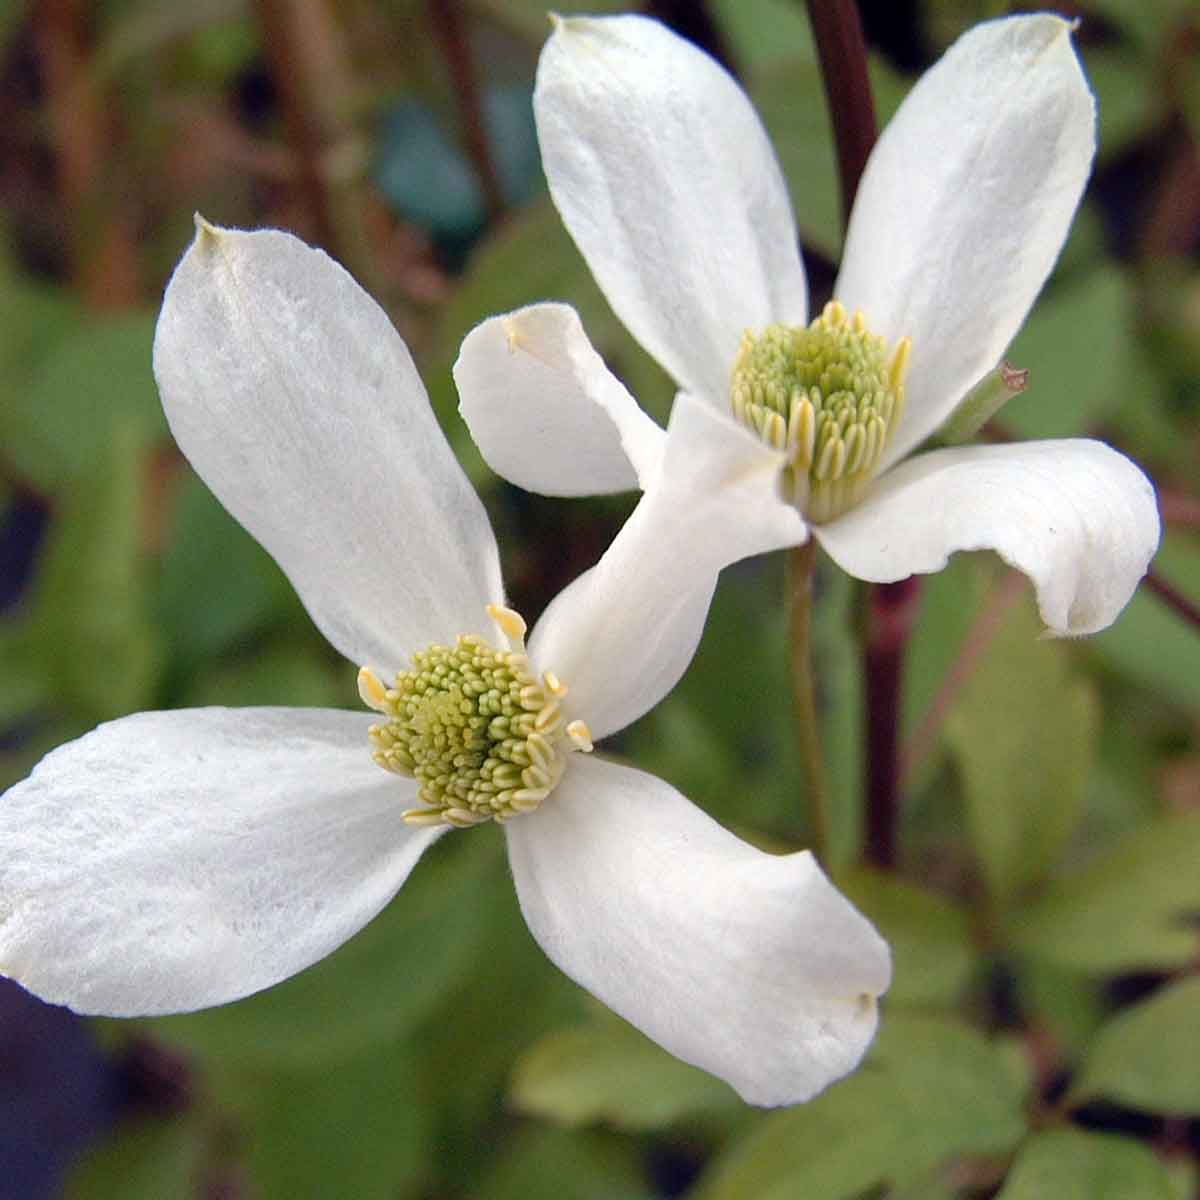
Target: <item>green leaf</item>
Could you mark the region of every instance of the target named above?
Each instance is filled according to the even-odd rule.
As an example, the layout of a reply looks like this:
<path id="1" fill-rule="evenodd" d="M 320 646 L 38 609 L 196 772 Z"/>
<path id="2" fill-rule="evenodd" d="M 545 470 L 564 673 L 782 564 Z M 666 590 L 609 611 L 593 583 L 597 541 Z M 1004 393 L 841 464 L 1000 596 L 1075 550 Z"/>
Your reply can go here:
<path id="1" fill-rule="evenodd" d="M 634 1144 L 599 1133 L 570 1132 L 552 1128 L 525 1129 L 505 1140 L 494 1168 L 473 1186 L 470 1193 L 474 1200 L 650 1200 L 655 1194 L 646 1185 L 639 1170 Z"/>
<path id="2" fill-rule="evenodd" d="M 1144 130 L 1153 118 L 1147 77 L 1141 73 L 1141 66 L 1135 54 L 1121 46 L 1092 46 L 1083 49 L 1084 68 L 1097 100 L 1099 154 L 1106 159 L 1123 149 Z"/>
<path id="3" fill-rule="evenodd" d="M 888 1003 L 910 1005 L 950 1005 L 960 995 L 974 966 L 975 955 L 971 944 L 968 916 L 952 900 L 900 879 L 864 868 L 858 868 L 836 875 L 837 887 L 875 923 L 892 948 L 894 975 L 888 994 Z"/>
<path id="4" fill-rule="evenodd" d="M 1041 878 L 1063 849 L 1080 816 L 1090 768 L 1095 754 L 1099 720 L 1098 702 L 1089 681 L 1073 675 L 1064 645 L 1037 639 L 1040 628 L 1028 604 L 1013 607 L 947 721 L 947 735 L 963 777 L 969 829 L 991 894 L 1003 906 Z M 1053 697 L 1053 703 L 1031 703 L 1031 697 Z"/>
<path id="5" fill-rule="evenodd" d="M 725 1084 L 700 1069 L 679 1061 L 627 1023 L 615 1020 L 555 1031 L 539 1040 L 517 1060 L 509 1096 L 516 1109 L 569 1126 L 605 1122 L 619 1129 L 635 1131 L 661 1129 L 695 1113 L 740 1105 L 736 1094 Z"/>
<path id="6" fill-rule="evenodd" d="M 898 1187 L 913 1184 L 953 1155 L 1008 1153 L 1024 1134 L 1022 1092 L 1001 1051 L 966 1026 L 931 1018 L 885 1013 L 881 1033 L 865 1064 L 855 1074 L 806 1105 L 775 1113 L 713 1163 L 693 1195 L 693 1200 L 793 1200 L 842 1200 L 883 1183 Z"/>
<path id="7" fill-rule="evenodd" d="M 34 366 L 31 377 L 13 389 L 0 406 L 0 434 L 7 459 L 38 488 L 51 491 L 89 472 L 97 457 L 106 455 L 114 437 L 132 437 L 139 449 L 166 437 L 166 425 L 151 368 L 151 350 L 155 319 L 152 314 L 138 313 L 88 322 L 61 336 Z"/>
<path id="8" fill-rule="evenodd" d="M 801 238 L 835 262 L 842 244 L 840 195 L 832 136 L 819 67 L 812 58 L 801 55 L 778 63 L 756 75 L 749 83 L 749 94 L 766 127 L 786 177 Z"/>
<path id="9" fill-rule="evenodd" d="M 1163 1167 L 1147 1147 L 1129 1138 L 1064 1129 L 1039 1133 L 1025 1145 L 996 1200 L 1169 1200 L 1173 1200 L 1171 1183 Z"/>
<path id="10" fill-rule="evenodd" d="M 88 721 L 105 720 L 149 705 L 161 663 L 154 628 L 149 624 L 146 567 L 141 548 L 141 441 L 133 429 L 119 428 L 67 492 L 56 515 L 38 565 L 31 596 L 32 634 L 42 669 L 51 673 L 57 695 Z"/>
<path id="11" fill-rule="evenodd" d="M 1162 820 L 1128 834 L 1082 869 L 1052 882 L 1036 902 L 1010 917 L 1008 935 L 1013 948 L 1067 967 L 1098 973 L 1180 967 L 1190 962 L 1195 953 L 1195 922 L 1200 913 L 1200 814 Z"/>
<path id="12" fill-rule="evenodd" d="M 1072 1088 L 1072 1097 L 1076 1102 L 1099 1094 L 1129 1106 L 1159 1113 L 1186 1115 L 1200 1114 L 1200 976 L 1194 976 L 1166 986 L 1149 999 L 1122 1012 L 1102 1028 L 1086 1056 L 1079 1079 Z"/>
<path id="13" fill-rule="evenodd" d="M 432 1115 L 422 1090 L 412 1048 L 404 1042 L 391 1042 L 352 1058 L 301 1071 L 279 1070 L 238 1081 L 236 1088 L 238 1113 L 247 1147 L 247 1164 L 254 1194 L 263 1197 L 352 1197 L 356 1200 L 392 1200 L 416 1194 L 431 1167 Z"/>
<path id="14" fill-rule="evenodd" d="M 192 1195 L 202 1174 L 205 1147 L 202 1131 L 195 1121 L 186 1116 L 180 1119 L 166 1120 L 147 1118 L 118 1124 L 107 1139 L 88 1151 L 71 1173 L 64 1191 L 65 1200 L 108 1200 L 118 1196 L 125 1200 L 161 1200 L 165 1197 L 183 1197 Z"/>
<path id="15" fill-rule="evenodd" d="M 179 707 L 282 705 L 301 707 L 355 708 L 361 703 L 354 688 L 355 676 L 353 669 L 345 663 L 338 664 L 305 646 L 269 644 L 258 648 L 244 660 L 218 663 L 201 669 L 191 676 L 178 697 Z"/>
<path id="16" fill-rule="evenodd" d="M 718 0 L 714 7 L 719 25 L 730 41 L 735 59 L 752 78 L 765 69 L 799 60 L 816 63 L 815 50 L 810 24 L 800 7 L 788 0 Z"/>
<path id="17" fill-rule="evenodd" d="M 428 1017 L 449 990 L 466 976 L 480 952 L 488 907 L 496 890 L 512 887 L 501 867 L 498 844 L 486 835 L 446 840 L 428 852 L 396 898 L 365 928 L 331 956 L 277 986 L 222 1008 L 152 1020 L 146 1026 L 155 1036 L 217 1061 L 301 1069 L 341 1059 L 402 1036 Z"/>
<path id="18" fill-rule="evenodd" d="M 1079 437 L 1094 429 L 1122 404 L 1139 402 L 1130 396 L 1127 385 L 1132 349 L 1130 326 L 1131 308 L 1127 285 L 1119 269 L 1107 264 L 1048 291 L 1039 301 L 1005 357 L 1012 366 L 1031 371 L 1028 389 L 1010 401 L 998 415 L 1005 428 L 1027 438 Z"/>
<path id="19" fill-rule="evenodd" d="M 300 610 L 288 580 L 263 548 L 228 514 L 204 484 L 189 471 L 180 482 L 159 581 L 155 609 L 176 656 L 188 662 L 205 659 L 229 649 L 234 643 L 261 629 L 274 616 L 287 610 L 289 618 Z"/>
<path id="20" fill-rule="evenodd" d="M 1114 624 L 1085 643 L 1087 652 L 1096 656 L 1104 665 L 1126 678 L 1161 693 L 1193 712 L 1200 708 L 1200 640 L 1192 626 L 1143 585 Z M 1189 597 L 1200 597 L 1200 539 L 1168 530 L 1153 565 L 1163 577 Z"/>

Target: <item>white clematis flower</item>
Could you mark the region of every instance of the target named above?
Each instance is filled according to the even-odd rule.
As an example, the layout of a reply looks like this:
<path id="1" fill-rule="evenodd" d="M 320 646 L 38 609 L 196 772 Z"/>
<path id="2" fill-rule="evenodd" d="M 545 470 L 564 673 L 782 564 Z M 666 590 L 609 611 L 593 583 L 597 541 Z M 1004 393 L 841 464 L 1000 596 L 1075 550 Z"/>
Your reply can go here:
<path id="1" fill-rule="evenodd" d="M 713 436 L 775 446 L 781 473 L 745 507 L 793 506 L 828 553 L 851 575 L 879 583 L 937 570 L 958 550 L 993 549 L 1035 582 L 1042 619 L 1055 634 L 1084 634 L 1105 628 L 1125 605 L 1158 545 L 1159 521 L 1151 483 L 1128 459 L 1099 442 L 1079 439 L 941 449 L 906 457 L 941 426 L 973 387 L 996 367 L 1055 263 L 1083 191 L 1094 153 L 1094 104 L 1072 47 L 1068 22 L 1038 14 L 985 23 L 965 34 L 913 88 L 870 157 L 856 200 L 833 302 L 811 323 L 797 234 L 780 168 L 748 97 L 715 61 L 653 20 L 635 16 L 559 19 L 540 61 L 534 104 L 543 160 L 554 202 L 617 315 L 692 400 L 710 406 Z M 603 367 L 570 309 L 540 304 L 482 324 L 466 339 L 456 369 L 464 416 L 490 465 L 518 485 L 559 496 L 614 490 L 655 479 L 663 436 Z"/>
<path id="2" fill-rule="evenodd" d="M 496 546 L 485 512 L 441 434 L 407 350 L 382 311 L 331 259 L 282 232 L 237 233 L 202 224 L 166 291 L 153 358 L 166 413 L 181 448 L 221 500 L 284 567 L 321 632 L 361 669 L 360 694 L 379 714 L 281 708 L 151 711 L 115 721 L 56 751 L 0 799 L 0 970 L 46 1000 L 91 1013 L 146 1016 L 221 1004 L 274 984 L 334 950 L 391 900 L 425 849 L 448 830 L 494 818 L 503 824 L 520 905 L 535 937 L 565 972 L 676 1055 L 727 1080 L 750 1102 L 771 1105 L 804 1100 L 857 1065 L 877 1026 L 876 1000 L 890 982 L 890 953 L 871 925 L 832 887 L 809 852 L 771 856 L 738 841 L 661 780 L 586 752 L 651 707 L 674 685 L 695 648 L 717 571 L 742 554 L 777 547 L 795 536 L 795 515 L 767 509 L 748 531 L 743 512 L 720 502 L 776 467 L 765 447 L 758 466 L 708 433 L 713 415 L 701 405 L 680 406 L 660 448 L 663 470 L 599 565 L 560 596 L 523 647 L 524 621 L 505 607 Z M 680 513 L 681 490 L 714 498 Z"/>

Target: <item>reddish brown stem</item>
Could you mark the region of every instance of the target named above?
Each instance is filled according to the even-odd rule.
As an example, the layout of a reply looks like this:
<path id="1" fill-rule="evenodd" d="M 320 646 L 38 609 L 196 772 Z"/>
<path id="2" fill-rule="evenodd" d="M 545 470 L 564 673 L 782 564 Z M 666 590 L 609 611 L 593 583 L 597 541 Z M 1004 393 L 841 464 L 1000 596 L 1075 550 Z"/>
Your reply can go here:
<path id="1" fill-rule="evenodd" d="M 807 0 L 807 7 L 816 45 L 836 143 L 844 223 L 848 223 L 858 185 L 877 137 L 876 118 L 867 67 L 866 49 L 860 18 L 854 0 Z"/>
<path id="2" fill-rule="evenodd" d="M 492 156 L 483 114 L 482 101 L 467 29 L 460 6 L 455 0 L 428 0 L 428 10 L 452 80 L 467 152 L 471 160 L 480 184 L 489 220 L 495 222 L 503 216 L 506 207 L 499 175 Z"/>
<path id="3" fill-rule="evenodd" d="M 1186 622 L 1196 628 L 1200 628 L 1200 607 L 1177 589 L 1154 570 L 1149 570 L 1143 580 L 1144 585 Z"/>

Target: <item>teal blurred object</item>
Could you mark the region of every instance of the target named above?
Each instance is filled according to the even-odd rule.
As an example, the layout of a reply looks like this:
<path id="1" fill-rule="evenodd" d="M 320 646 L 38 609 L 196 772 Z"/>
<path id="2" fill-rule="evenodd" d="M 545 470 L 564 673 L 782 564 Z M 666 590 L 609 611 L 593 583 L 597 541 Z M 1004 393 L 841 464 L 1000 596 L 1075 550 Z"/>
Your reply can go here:
<path id="1" fill-rule="evenodd" d="M 380 125 L 374 180 L 396 214 L 427 230 L 447 257 L 456 264 L 483 231 L 487 214 L 483 192 L 473 167 L 431 109 L 419 100 L 403 99 L 387 111 Z M 522 85 L 486 88 L 481 104 L 484 126 L 505 204 L 517 208 L 533 197 L 543 184 L 533 115 L 531 89 Z"/>

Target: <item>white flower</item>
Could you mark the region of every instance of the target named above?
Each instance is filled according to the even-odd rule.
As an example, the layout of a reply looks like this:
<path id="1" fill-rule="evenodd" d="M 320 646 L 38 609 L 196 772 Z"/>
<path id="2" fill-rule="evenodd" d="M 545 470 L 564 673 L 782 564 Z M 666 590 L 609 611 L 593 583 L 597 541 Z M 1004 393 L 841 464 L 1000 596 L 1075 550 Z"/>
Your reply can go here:
<path id="1" fill-rule="evenodd" d="M 1159 522 L 1151 484 L 1129 460 L 1099 442 L 1081 439 L 941 449 L 905 458 L 944 423 L 974 385 L 995 368 L 1054 264 L 1081 196 L 1094 153 L 1094 105 L 1062 19 L 1039 14 L 983 24 L 964 35 L 914 87 L 872 153 L 855 203 L 833 305 L 809 328 L 807 288 L 786 188 L 768 140 L 745 94 L 715 62 L 656 22 L 636 16 L 559 20 L 540 60 L 535 101 L 539 138 L 553 200 L 616 313 L 683 390 L 718 416 L 712 434 L 749 445 L 753 436 L 780 448 L 783 487 L 769 485 L 745 507 L 795 506 L 824 548 L 847 572 L 882 583 L 940 569 L 954 551 L 991 548 L 1033 580 L 1045 625 L 1058 634 L 1083 634 L 1105 628 L 1127 602 L 1158 544 Z M 647 484 L 657 472 L 662 435 L 600 364 L 570 310 L 544 304 L 486 322 L 467 338 L 456 368 L 465 419 L 494 469 L 525 488 L 564 496 Z"/>
<path id="2" fill-rule="evenodd" d="M 221 1004 L 274 984 L 333 951 L 391 900 L 425 849 L 452 826 L 501 819 L 520 903 L 532 932 L 556 965 L 676 1055 L 724 1078 L 755 1104 L 780 1104 L 805 1099 L 855 1066 L 872 1037 L 891 966 L 886 944 L 826 879 L 810 853 L 770 856 L 737 840 L 660 779 L 585 752 L 653 706 L 677 680 L 695 647 L 718 570 L 741 553 L 763 551 L 794 537 L 794 515 L 767 510 L 748 532 L 744 513 L 714 500 L 679 514 L 680 492 L 736 496 L 748 461 L 708 435 L 709 410 L 682 405 L 664 438 L 662 483 L 650 488 L 600 564 L 568 588 L 547 611 L 522 654 L 524 622 L 505 607 L 496 546 L 485 513 L 440 432 L 408 352 L 383 313 L 329 258 L 281 232 L 224 232 L 198 222 L 198 236 L 169 284 L 155 340 L 155 368 L 170 425 L 182 449 L 219 498 L 283 566 L 322 633 L 361 670 L 360 691 L 387 719 L 354 712 L 278 708 L 151 711 L 112 722 L 54 752 L 0 799 L 0 970 L 43 998 L 94 1014 L 157 1014 Z M 776 468 L 767 450 L 751 475 Z M 457 670 L 452 689 L 436 660 Z"/>

